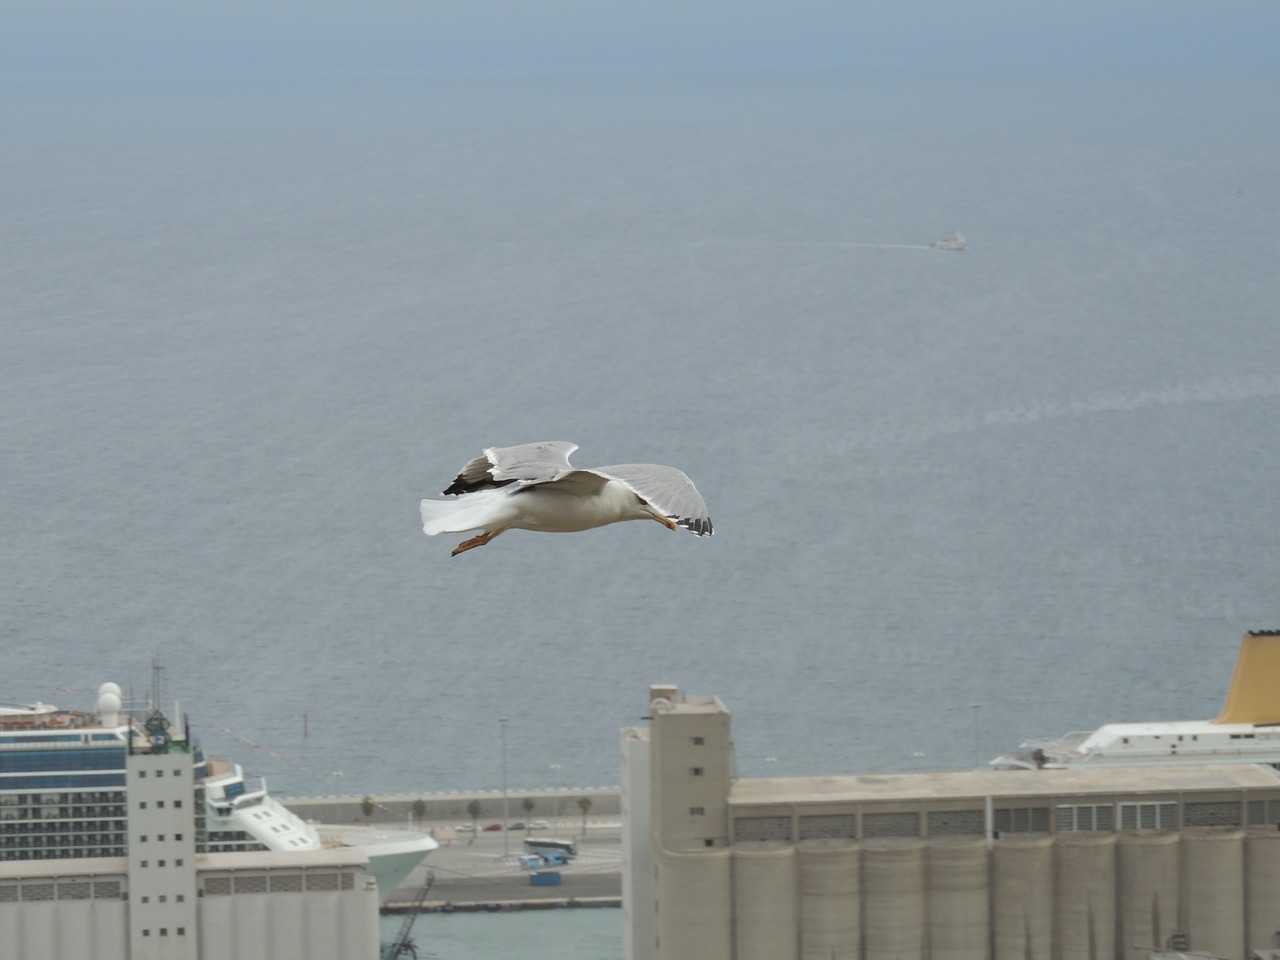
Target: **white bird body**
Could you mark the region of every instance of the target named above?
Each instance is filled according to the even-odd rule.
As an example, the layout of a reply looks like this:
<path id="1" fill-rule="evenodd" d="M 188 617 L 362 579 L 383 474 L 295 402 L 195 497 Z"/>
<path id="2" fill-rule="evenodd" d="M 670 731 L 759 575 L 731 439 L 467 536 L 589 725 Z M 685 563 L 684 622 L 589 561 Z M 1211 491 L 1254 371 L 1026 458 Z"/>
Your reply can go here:
<path id="1" fill-rule="evenodd" d="M 453 555 L 483 545 L 507 529 L 553 532 L 576 532 L 628 520 L 653 519 L 673 530 L 682 525 L 700 537 L 712 534 L 712 526 L 701 497 L 688 477 L 676 468 L 646 464 L 631 464 L 587 470 L 571 468 L 567 456 L 578 447 L 562 440 L 486 450 L 483 457 L 468 462 L 444 493 L 458 498 L 450 501 L 422 500 L 420 510 L 426 535 L 479 530 L 483 533 L 459 545 Z"/>

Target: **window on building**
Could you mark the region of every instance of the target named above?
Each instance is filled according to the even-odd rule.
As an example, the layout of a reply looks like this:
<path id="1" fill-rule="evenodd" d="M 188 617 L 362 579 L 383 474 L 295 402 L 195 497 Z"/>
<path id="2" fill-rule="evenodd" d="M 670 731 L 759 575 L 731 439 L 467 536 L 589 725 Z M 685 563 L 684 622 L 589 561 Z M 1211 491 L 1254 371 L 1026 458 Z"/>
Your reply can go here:
<path id="1" fill-rule="evenodd" d="M 705 807 L 690 807 L 690 816 L 701 816 L 705 815 Z"/>
<path id="2" fill-rule="evenodd" d="M 1086 804 L 1084 805 L 1058 805 L 1056 809 L 1056 831 L 1061 832 L 1110 831 L 1114 829 L 1114 804 Z"/>
<path id="3" fill-rule="evenodd" d="M 694 736 L 690 738 L 692 745 L 697 746 L 701 746 L 705 744 L 705 739 L 701 736 Z"/>
<path id="4" fill-rule="evenodd" d="M 1177 802 L 1146 802 L 1144 803 L 1120 803 L 1120 829 L 1132 830 L 1161 829 L 1177 829 Z M 1228 804 L 1233 807 L 1238 811 L 1239 804 Z"/>
<path id="5" fill-rule="evenodd" d="M 867 838 L 890 837 L 915 837 L 920 835 L 919 818 L 916 812 L 887 812 L 883 813 L 868 813 L 863 815 L 863 835 Z"/>
<path id="6" fill-rule="evenodd" d="M 932 836 L 982 836 L 985 832 L 985 820 L 984 813 L 981 809 L 962 811 L 929 811 L 926 818 L 928 834 Z"/>
<path id="7" fill-rule="evenodd" d="M 174 800 L 173 804 L 174 808 L 182 808 L 183 804 L 182 800 Z"/>
<path id="8" fill-rule="evenodd" d="M 791 818 L 787 816 L 755 816 L 753 817 L 737 817 L 734 821 L 734 842 L 780 840 L 791 840 Z"/>
<path id="9" fill-rule="evenodd" d="M 157 770 L 156 773 L 156 777 L 159 778 L 164 776 L 164 771 L 162 770 Z"/>
<path id="10" fill-rule="evenodd" d="M 856 817 L 852 814 L 828 814 L 826 815 L 800 815 L 799 820 L 799 835 L 801 839 L 852 838 L 856 837 Z"/>
<path id="11" fill-rule="evenodd" d="M 692 776 L 699 777 L 704 776 L 704 768 L 700 767 L 693 767 L 690 772 Z"/>
<path id="12" fill-rule="evenodd" d="M 996 809 L 993 813 L 993 827 L 997 833 L 1049 833 L 1049 809 L 1045 807 L 1034 807 L 1032 808 L 1014 808 Z"/>
<path id="13" fill-rule="evenodd" d="M 1239 802 L 1227 801 L 1225 802 L 1185 802 L 1184 807 L 1184 826 L 1241 826 L 1241 806 Z"/>
<path id="14" fill-rule="evenodd" d="M 138 776 L 140 779 L 146 777 L 147 771 L 143 770 L 139 770 L 141 771 L 138 771 Z"/>
<path id="15" fill-rule="evenodd" d="M 183 859 L 180 858 L 175 860 L 175 866 L 182 867 L 184 863 Z"/>

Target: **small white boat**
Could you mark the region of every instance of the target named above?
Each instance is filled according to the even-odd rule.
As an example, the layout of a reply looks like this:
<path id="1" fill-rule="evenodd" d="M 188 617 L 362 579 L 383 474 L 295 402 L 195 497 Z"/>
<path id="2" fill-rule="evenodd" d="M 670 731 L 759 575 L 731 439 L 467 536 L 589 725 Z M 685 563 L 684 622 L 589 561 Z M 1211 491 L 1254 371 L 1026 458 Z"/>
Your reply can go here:
<path id="1" fill-rule="evenodd" d="M 958 230 L 953 236 L 941 238 L 929 244 L 930 248 L 946 250 L 961 251 L 966 249 L 966 239 Z"/>

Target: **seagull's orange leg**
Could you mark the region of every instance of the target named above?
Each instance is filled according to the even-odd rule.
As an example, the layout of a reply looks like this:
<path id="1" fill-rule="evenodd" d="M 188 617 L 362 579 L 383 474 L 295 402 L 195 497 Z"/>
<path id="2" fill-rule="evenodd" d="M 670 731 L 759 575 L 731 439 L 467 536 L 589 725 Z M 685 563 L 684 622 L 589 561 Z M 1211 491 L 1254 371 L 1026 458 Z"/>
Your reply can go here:
<path id="1" fill-rule="evenodd" d="M 486 531 L 461 543 L 452 551 L 451 556 L 456 556 L 461 553 L 471 549 L 485 545 L 501 533 L 502 533 L 504 528 L 493 531 Z"/>

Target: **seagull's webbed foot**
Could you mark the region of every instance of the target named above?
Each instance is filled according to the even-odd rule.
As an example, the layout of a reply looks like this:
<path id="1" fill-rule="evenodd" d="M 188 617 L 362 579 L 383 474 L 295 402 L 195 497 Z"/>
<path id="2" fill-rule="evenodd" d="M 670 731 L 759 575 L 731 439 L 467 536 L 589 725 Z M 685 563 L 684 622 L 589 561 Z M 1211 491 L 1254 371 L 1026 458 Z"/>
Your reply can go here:
<path id="1" fill-rule="evenodd" d="M 451 556 L 456 556 L 461 553 L 477 547 L 483 546 L 504 531 L 500 529 L 495 531 L 486 531 L 461 543 L 451 552 Z"/>

